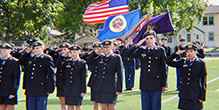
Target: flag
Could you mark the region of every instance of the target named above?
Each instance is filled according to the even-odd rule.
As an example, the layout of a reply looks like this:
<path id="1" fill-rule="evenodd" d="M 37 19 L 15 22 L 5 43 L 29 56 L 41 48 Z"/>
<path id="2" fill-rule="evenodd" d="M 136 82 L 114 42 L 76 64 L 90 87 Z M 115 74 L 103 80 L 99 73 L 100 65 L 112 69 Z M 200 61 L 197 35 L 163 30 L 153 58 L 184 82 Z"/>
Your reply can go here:
<path id="1" fill-rule="evenodd" d="M 86 23 L 94 24 L 95 23 L 104 23 L 107 19 L 107 18 L 111 16 L 121 14 L 130 12 L 129 11 L 128 0 L 106 0 L 104 1 L 90 4 L 85 11 L 84 15 L 83 16 L 83 21 Z"/>
<path id="2" fill-rule="evenodd" d="M 150 13 L 145 15 L 144 15 L 137 24 L 136 24 L 125 34 L 120 38 L 120 41 L 124 42 L 124 40 L 128 38 L 130 36 L 134 34 L 137 30 L 138 29 L 142 27 L 142 25 L 143 25 L 149 21 L 150 17 Z"/>
<path id="3" fill-rule="evenodd" d="M 141 17 L 141 11 L 142 10 L 138 9 L 136 10 L 135 10 L 131 12 L 121 15 L 115 15 L 108 18 L 105 22 L 105 23 L 102 24 L 97 31 L 97 36 L 96 36 L 101 42 L 107 39 L 111 39 L 123 36 L 126 32 L 127 32 L 137 23 L 138 23 Z"/>
<path id="4" fill-rule="evenodd" d="M 136 44 L 142 39 L 142 35 L 143 35 L 146 30 L 147 32 L 147 27 L 148 25 L 152 26 L 154 31 L 158 34 L 163 33 L 170 32 L 174 31 L 172 24 L 172 22 L 169 12 L 166 12 L 166 13 L 156 16 L 150 19 L 144 26 L 140 31 L 133 41 L 134 44 Z M 145 45 L 145 44 L 146 43 L 142 44 Z"/>

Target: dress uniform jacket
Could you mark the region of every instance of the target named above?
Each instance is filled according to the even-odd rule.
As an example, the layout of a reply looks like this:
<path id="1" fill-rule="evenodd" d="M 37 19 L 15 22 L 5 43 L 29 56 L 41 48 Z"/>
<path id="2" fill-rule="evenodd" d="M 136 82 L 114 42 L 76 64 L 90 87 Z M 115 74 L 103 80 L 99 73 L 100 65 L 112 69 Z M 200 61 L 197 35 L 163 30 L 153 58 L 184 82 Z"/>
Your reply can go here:
<path id="1" fill-rule="evenodd" d="M 135 58 L 127 56 L 124 55 L 124 53 L 129 49 L 125 47 L 123 47 L 121 51 L 121 57 L 122 55 L 124 65 L 133 65 L 134 67 L 135 63 Z M 129 45 L 129 48 L 133 46 Z"/>
<path id="2" fill-rule="evenodd" d="M 2 60 L 1 58 L 0 63 L 0 96 L 8 97 L 10 95 L 17 95 L 18 85 L 19 87 L 20 71 L 20 67 L 17 61 L 19 61 L 15 58 L 11 57 L 6 60 Z"/>
<path id="3" fill-rule="evenodd" d="M 65 60 L 63 64 L 62 63 L 64 57 L 61 56 L 57 61 L 58 65 L 59 63 L 63 71 L 66 75 L 66 79 L 64 88 L 64 92 L 63 92 L 65 96 L 80 96 L 81 93 L 86 93 L 86 85 L 87 69 L 86 64 L 84 60 L 79 59 L 76 61 L 71 60 L 73 59 L 69 59 Z"/>
<path id="4" fill-rule="evenodd" d="M 24 74 L 25 90 L 26 88 L 25 94 L 29 96 L 35 97 L 42 96 L 47 96 L 47 93 L 52 93 L 54 90 L 54 67 L 55 67 L 52 59 L 51 56 L 44 54 L 42 54 L 38 57 L 31 57 L 31 55 L 26 53 L 27 54 L 22 55 L 20 59 L 19 58 L 19 63 L 23 65 L 24 67 Z"/>
<path id="5" fill-rule="evenodd" d="M 122 92 L 123 73 L 123 69 L 122 60 L 120 56 L 116 54 L 113 53 L 107 57 L 108 56 L 100 55 L 98 56 L 97 54 L 93 53 L 88 57 L 87 62 L 87 63 L 92 65 L 97 66 L 97 78 L 96 83 L 94 87 L 94 91 L 96 92 L 100 92 L 104 94 L 105 93 L 110 93 L 114 94 L 117 92 Z"/>
<path id="6" fill-rule="evenodd" d="M 166 55 L 166 57 L 169 57 L 171 54 L 171 50 L 170 46 L 167 46 L 163 45 L 161 46 L 165 49 Z"/>
<path id="7" fill-rule="evenodd" d="M 162 87 L 166 87 L 167 72 L 166 71 L 166 55 L 164 49 L 161 47 L 159 47 L 155 46 L 154 49 L 149 51 L 148 47 L 144 48 L 138 47 L 133 46 L 125 52 L 126 57 L 127 56 L 134 57 L 138 57 L 140 60 L 141 64 L 140 83 L 140 89 L 143 91 L 153 92 L 157 92 L 162 91 Z"/>
<path id="8" fill-rule="evenodd" d="M 190 60 L 186 59 L 182 59 L 177 61 L 173 61 L 177 56 L 174 52 L 167 60 L 168 65 L 169 65 L 173 67 L 181 68 L 182 72 L 182 85 L 179 91 L 179 97 L 183 99 L 187 99 L 196 100 L 200 99 L 205 101 L 206 99 L 206 78 L 207 74 L 205 66 L 205 63 L 201 60 L 197 58 L 196 59 L 195 61 L 191 62 Z"/>

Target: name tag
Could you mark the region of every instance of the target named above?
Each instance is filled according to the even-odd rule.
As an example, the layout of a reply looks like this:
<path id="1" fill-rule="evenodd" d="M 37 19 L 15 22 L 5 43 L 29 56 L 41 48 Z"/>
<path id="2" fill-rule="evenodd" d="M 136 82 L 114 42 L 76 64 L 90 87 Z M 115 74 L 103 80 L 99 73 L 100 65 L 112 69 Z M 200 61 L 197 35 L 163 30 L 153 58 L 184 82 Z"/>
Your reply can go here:
<path id="1" fill-rule="evenodd" d="M 147 54 L 141 54 L 142 58 L 143 57 L 147 56 Z"/>
<path id="2" fill-rule="evenodd" d="M 183 65 L 183 67 L 188 67 L 188 65 Z"/>
<path id="3" fill-rule="evenodd" d="M 70 65 L 66 65 L 66 68 L 70 68 L 72 66 Z"/>

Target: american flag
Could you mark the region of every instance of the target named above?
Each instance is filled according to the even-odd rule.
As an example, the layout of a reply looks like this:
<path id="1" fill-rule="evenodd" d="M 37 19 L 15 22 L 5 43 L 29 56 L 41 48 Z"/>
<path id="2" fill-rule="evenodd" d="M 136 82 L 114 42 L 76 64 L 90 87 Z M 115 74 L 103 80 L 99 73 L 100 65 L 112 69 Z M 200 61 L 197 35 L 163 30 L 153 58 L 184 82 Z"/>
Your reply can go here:
<path id="1" fill-rule="evenodd" d="M 125 13 L 129 12 L 128 1 L 129 0 L 106 0 L 101 2 L 95 3 L 93 3 L 88 6 L 83 16 L 83 19 L 85 23 L 95 24 L 96 23 L 101 23 L 106 22 L 104 21 L 108 19 L 107 18 L 111 16 Z"/>

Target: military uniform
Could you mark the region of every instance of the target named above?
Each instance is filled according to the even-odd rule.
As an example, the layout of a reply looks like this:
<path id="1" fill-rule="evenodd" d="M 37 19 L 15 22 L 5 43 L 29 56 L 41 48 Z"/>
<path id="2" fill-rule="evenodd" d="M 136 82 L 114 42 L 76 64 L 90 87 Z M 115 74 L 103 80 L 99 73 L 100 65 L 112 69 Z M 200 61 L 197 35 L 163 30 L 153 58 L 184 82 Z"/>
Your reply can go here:
<path id="1" fill-rule="evenodd" d="M 1 59 L 0 62 L 0 104 L 9 104 L 14 105 L 12 104 L 17 104 L 17 91 L 19 86 L 20 72 L 20 67 L 17 61 L 19 61 L 15 58 L 11 57 L 7 59 Z M 15 97 L 11 99 L 9 99 L 9 95 L 14 95 Z"/>
<path id="2" fill-rule="evenodd" d="M 203 104 L 198 101 L 200 99 L 204 101 L 206 100 L 206 77 L 207 75 L 205 63 L 203 61 L 196 57 L 193 61 L 189 59 L 182 59 L 178 61 L 173 61 L 177 56 L 174 52 L 168 59 L 167 61 L 168 65 L 172 66 L 173 67 L 181 68 L 182 72 L 182 85 L 179 91 L 179 97 L 180 97 L 178 109 L 194 110 L 198 110 L 203 109 Z"/>
<path id="3" fill-rule="evenodd" d="M 96 95 L 96 99 L 94 100 L 98 103 L 111 104 L 116 104 L 117 100 L 117 97 L 116 92 L 118 92 L 122 93 L 123 71 L 123 66 L 121 57 L 118 55 L 113 53 L 113 52 L 109 55 L 108 56 L 104 55 L 98 55 L 94 52 L 88 57 L 87 62 L 90 64 L 94 66 L 97 66 L 97 79 L 94 87 L 94 91 L 99 95 Z M 104 46 L 105 45 L 111 45 L 112 42 L 107 40 L 100 43 Z"/>
<path id="4" fill-rule="evenodd" d="M 33 56 L 29 53 L 24 53 L 19 60 L 19 63 L 24 66 L 24 78 L 25 92 L 27 104 L 27 110 L 35 109 L 35 106 L 40 107 L 42 107 L 42 109 L 46 109 L 46 108 L 48 93 L 53 93 L 54 89 L 54 72 L 55 68 L 52 57 L 48 55 L 44 54 L 39 55 L 37 56 Z M 42 45 L 37 40 L 35 43 L 34 41 L 33 47 Z M 43 101 L 41 104 L 37 103 L 37 101 Z"/>

